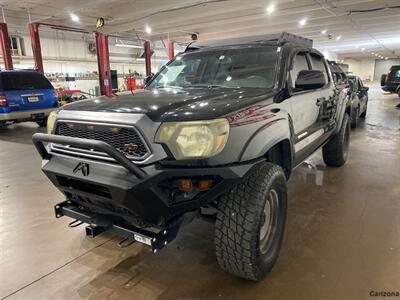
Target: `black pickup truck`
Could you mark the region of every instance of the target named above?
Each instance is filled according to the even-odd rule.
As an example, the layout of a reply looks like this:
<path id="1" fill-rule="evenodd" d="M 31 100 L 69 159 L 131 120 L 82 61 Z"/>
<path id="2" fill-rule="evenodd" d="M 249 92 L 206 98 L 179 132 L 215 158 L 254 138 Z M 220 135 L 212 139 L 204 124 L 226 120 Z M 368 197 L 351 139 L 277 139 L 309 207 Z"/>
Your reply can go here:
<path id="1" fill-rule="evenodd" d="M 396 65 L 391 67 L 390 72 L 387 74 L 383 74 L 381 78 L 381 82 L 382 90 L 387 92 L 396 93 L 400 96 L 400 65 Z"/>
<path id="2" fill-rule="evenodd" d="M 322 54 L 313 48 L 311 40 L 286 33 L 207 42 L 196 42 L 188 46 L 185 52 L 176 56 L 148 81 L 144 90 L 109 98 L 105 97 L 77 102 L 65 106 L 48 119 L 48 134 L 34 134 L 33 141 L 43 160 L 42 169 L 51 181 L 65 196 L 65 201 L 54 206 L 56 217 L 68 216 L 74 219 L 70 224 L 71 228 L 87 222 L 86 233 L 93 237 L 109 229 L 122 237 L 121 245 L 128 245 L 135 241 L 149 245 L 153 252 L 157 252 L 175 238 L 181 225 L 195 216 L 207 215 L 215 219 L 215 244 L 218 263 L 224 270 L 250 280 L 260 280 L 270 271 L 277 259 L 282 242 L 286 218 L 287 198 L 287 181 L 293 169 L 321 147 L 327 166 L 342 166 L 348 157 L 350 124 L 347 91 L 340 91 L 334 84 L 330 70 Z"/>

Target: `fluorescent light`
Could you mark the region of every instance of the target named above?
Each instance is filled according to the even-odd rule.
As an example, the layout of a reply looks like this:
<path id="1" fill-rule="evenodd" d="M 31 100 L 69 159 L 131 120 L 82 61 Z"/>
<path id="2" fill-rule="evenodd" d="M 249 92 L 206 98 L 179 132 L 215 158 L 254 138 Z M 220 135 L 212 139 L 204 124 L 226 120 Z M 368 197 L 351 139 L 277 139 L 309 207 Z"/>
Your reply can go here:
<path id="1" fill-rule="evenodd" d="M 365 48 L 361 48 L 361 51 L 365 51 Z"/>
<path id="2" fill-rule="evenodd" d="M 302 26 L 303 26 L 307 23 L 307 19 L 305 17 L 303 20 L 302 18 L 299 22 L 299 25 Z"/>
<path id="3" fill-rule="evenodd" d="M 327 32 L 327 30 L 323 30 L 322 29 L 321 34 L 325 35 Z"/>
<path id="4" fill-rule="evenodd" d="M 343 37 L 341 36 L 337 36 L 336 39 L 339 40 Z"/>
<path id="5" fill-rule="evenodd" d="M 269 16 L 270 15 L 275 11 L 275 5 L 271 4 L 266 8 L 266 12 Z"/>
<path id="6" fill-rule="evenodd" d="M 146 25 L 145 28 L 145 32 L 149 34 L 153 31 L 152 30 L 150 26 Z"/>
<path id="7" fill-rule="evenodd" d="M 119 47 L 134 48 L 139 48 L 139 49 L 143 48 L 143 46 L 128 44 L 116 43 L 115 46 Z"/>
<path id="8" fill-rule="evenodd" d="M 80 19 L 79 16 L 78 16 L 75 14 L 70 14 L 71 20 L 75 22 L 79 22 Z"/>

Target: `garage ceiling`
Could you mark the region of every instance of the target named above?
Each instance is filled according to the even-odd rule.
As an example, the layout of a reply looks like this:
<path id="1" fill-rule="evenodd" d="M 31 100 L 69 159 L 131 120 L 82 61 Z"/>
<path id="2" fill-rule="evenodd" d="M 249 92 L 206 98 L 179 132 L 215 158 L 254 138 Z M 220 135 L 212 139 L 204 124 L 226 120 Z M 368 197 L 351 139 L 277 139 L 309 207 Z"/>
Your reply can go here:
<path id="1" fill-rule="evenodd" d="M 202 40 L 286 31 L 302 35 L 313 39 L 317 48 L 323 51 L 331 51 L 337 53 L 339 57 L 373 57 L 378 54 L 387 57 L 398 57 L 400 53 L 400 0 L 344 0 L 340 1 L 326 0 L 246 0 L 203 0 L 126 0 L 122 1 L 106 0 L 54 0 L 50 1 L 40 0 L 2 0 L 6 20 L 11 29 L 25 29 L 29 20 L 29 14 L 32 21 L 44 22 L 78 27 L 93 30 L 97 17 L 105 17 L 106 25 L 101 29 L 106 33 L 115 33 L 150 38 L 154 40 L 170 38 L 182 42 L 190 40 L 190 33 L 197 32 Z M 79 22 L 71 21 L 71 12 L 80 18 Z M 266 10 L 271 4 L 275 10 L 269 15 Z M 152 30 L 151 34 L 144 32 L 147 24 Z M 307 22 L 302 26 L 298 23 L 303 19 Z M 320 33 L 326 29 L 326 34 Z M 371 10 L 381 8 L 381 10 Z"/>

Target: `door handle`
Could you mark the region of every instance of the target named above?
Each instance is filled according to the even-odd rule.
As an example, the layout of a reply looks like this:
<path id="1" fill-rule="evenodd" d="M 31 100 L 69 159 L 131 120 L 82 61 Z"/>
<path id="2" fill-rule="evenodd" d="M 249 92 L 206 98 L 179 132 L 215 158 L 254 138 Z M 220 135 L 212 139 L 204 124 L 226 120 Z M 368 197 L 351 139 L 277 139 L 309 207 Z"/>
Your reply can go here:
<path id="1" fill-rule="evenodd" d="M 317 107 L 318 106 L 321 106 L 322 104 L 326 99 L 325 97 L 321 97 L 323 98 L 318 98 L 316 102 Z"/>

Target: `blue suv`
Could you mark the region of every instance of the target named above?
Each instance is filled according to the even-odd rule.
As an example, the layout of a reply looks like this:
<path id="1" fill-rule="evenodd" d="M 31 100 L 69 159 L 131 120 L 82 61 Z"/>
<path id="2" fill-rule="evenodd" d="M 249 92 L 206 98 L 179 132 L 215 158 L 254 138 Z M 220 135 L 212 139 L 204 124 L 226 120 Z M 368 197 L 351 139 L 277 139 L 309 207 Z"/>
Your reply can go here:
<path id="1" fill-rule="evenodd" d="M 39 72 L 33 71 L 11 70 L 13 71 L 4 71 L 0 72 L 0 125 L 7 125 L 15 122 L 30 121 L 34 121 L 40 126 L 46 126 L 48 115 L 58 107 L 58 102 L 54 88 L 47 78 Z"/>

